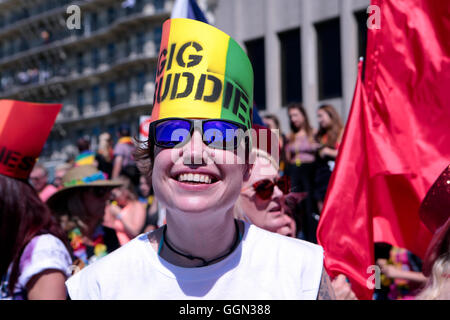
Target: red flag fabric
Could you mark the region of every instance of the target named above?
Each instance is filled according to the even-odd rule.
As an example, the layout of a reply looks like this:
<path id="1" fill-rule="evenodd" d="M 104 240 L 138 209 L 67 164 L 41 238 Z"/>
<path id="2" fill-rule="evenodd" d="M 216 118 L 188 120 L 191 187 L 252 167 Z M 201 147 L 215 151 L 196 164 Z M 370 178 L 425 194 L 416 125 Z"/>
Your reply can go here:
<path id="1" fill-rule="evenodd" d="M 368 155 L 366 151 L 366 146 L 364 108 L 368 105 L 361 79 L 362 60 L 359 64 L 358 78 L 351 109 L 343 137 L 335 167 L 329 183 L 329 187 L 317 231 L 318 243 L 324 248 L 325 256 L 325 267 L 329 275 L 333 278 L 341 273 L 346 275 L 352 283 L 352 288 L 359 299 L 371 299 L 372 292 L 366 285 L 368 277 L 367 268 L 373 264 L 374 256 L 372 220 L 370 216 L 369 203 Z"/>
<path id="2" fill-rule="evenodd" d="M 438 0 L 387 1 L 373 0 L 372 4 L 380 7 L 381 19 L 381 29 L 368 30 L 368 41 L 365 85 L 370 106 L 366 133 L 371 136 L 367 141 L 367 151 L 370 155 L 369 168 L 369 175 L 371 179 L 371 206 L 374 228 L 374 242 L 386 242 L 409 250 L 423 258 L 432 235 L 420 220 L 418 212 L 420 204 L 429 188 L 449 162 L 450 156 L 449 122 L 450 118 L 450 42 L 447 37 L 450 32 L 450 2 Z"/>
<path id="3" fill-rule="evenodd" d="M 380 19 L 380 29 L 369 29 L 365 76 L 364 83 L 357 82 L 355 95 L 334 171 L 329 186 L 317 232 L 318 241 L 325 249 L 325 266 L 332 277 L 343 272 L 351 280 L 353 289 L 360 299 L 371 299 L 369 266 L 374 264 L 373 250 L 374 242 L 386 242 L 409 250 L 420 257 L 424 256 L 432 235 L 419 218 L 419 207 L 427 191 L 448 163 L 450 156 L 449 123 L 450 115 L 450 43 L 447 38 L 450 33 L 450 2 L 418 0 L 404 1 L 373 0 L 371 4 L 379 7 Z"/>

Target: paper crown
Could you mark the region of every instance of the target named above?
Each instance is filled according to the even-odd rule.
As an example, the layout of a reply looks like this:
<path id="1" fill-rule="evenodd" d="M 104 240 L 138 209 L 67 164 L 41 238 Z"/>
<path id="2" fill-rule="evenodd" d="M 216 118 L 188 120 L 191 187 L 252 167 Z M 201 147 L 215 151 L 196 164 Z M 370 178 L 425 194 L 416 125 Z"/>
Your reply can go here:
<path id="1" fill-rule="evenodd" d="M 55 121 L 56 117 L 62 106 L 61 104 L 48 104 L 34 103 L 10 100 L 0 100 L 0 174 L 19 179 L 27 179 L 32 170 L 37 158 L 40 154 L 46 140 Z"/>
<path id="2" fill-rule="evenodd" d="M 170 117 L 193 118 L 220 118 L 238 122 L 250 129 L 252 122 L 253 94 L 253 71 L 250 61 L 241 47 L 229 36 L 211 25 L 191 19 L 168 19 L 163 25 L 162 37 L 155 82 L 155 91 L 152 115 L 152 121 Z"/>

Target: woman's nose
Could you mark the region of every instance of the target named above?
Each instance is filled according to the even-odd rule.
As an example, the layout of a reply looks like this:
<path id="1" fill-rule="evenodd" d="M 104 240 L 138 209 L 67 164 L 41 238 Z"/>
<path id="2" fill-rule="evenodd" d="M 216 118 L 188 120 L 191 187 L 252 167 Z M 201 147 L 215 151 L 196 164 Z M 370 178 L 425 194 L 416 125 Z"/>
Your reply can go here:
<path id="1" fill-rule="evenodd" d="M 204 160 L 203 157 L 204 145 L 203 141 L 202 134 L 196 130 L 194 130 L 192 135 L 190 139 L 183 148 L 183 163 L 187 165 L 190 164 L 199 165 L 203 164 Z"/>
<path id="2" fill-rule="evenodd" d="M 275 185 L 272 197 L 275 198 L 281 198 L 283 196 L 283 192 L 281 190 L 277 185 Z"/>

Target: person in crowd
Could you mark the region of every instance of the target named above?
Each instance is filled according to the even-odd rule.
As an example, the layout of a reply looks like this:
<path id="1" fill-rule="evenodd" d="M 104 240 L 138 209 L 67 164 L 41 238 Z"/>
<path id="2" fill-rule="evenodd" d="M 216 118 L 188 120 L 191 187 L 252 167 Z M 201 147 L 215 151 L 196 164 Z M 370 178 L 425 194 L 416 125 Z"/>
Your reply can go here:
<path id="1" fill-rule="evenodd" d="M 314 140 L 314 133 L 309 121 L 306 111 L 300 103 L 295 103 L 288 106 L 288 111 L 290 122 L 291 132 L 285 149 L 286 159 L 288 164 L 287 173 L 290 177 L 292 182 L 292 187 L 295 192 L 306 192 L 307 196 L 300 204 L 298 210 L 298 214 L 296 215 L 297 223 L 302 225 L 302 238 L 313 243 L 317 243 L 316 232 L 318 222 L 316 218 L 317 212 L 313 196 L 314 184 L 313 186 L 315 169 L 314 167 L 315 155 L 318 145 Z"/>
<path id="2" fill-rule="evenodd" d="M 114 156 L 112 174 L 113 180 L 121 175 L 125 174 L 130 177 L 134 186 L 138 187 L 140 174 L 135 161 L 134 157 L 135 147 L 132 139 L 130 135 L 130 129 L 128 125 L 124 124 L 120 126 L 118 133 L 119 139 L 117 143 L 114 148 Z"/>
<path id="3" fill-rule="evenodd" d="M 135 237 L 140 234 L 144 227 L 146 220 L 146 205 L 138 200 L 138 195 L 129 178 L 125 176 L 119 176 L 118 178 L 123 184 L 119 187 L 112 190 L 112 202 L 107 206 L 103 224 L 115 230 L 121 246 L 125 244 Z"/>
<path id="4" fill-rule="evenodd" d="M 323 249 L 318 245 L 270 232 L 234 218 L 233 209 L 244 183 L 250 178 L 252 166 L 249 160 L 250 137 L 245 134 L 252 126 L 253 76 L 251 64 L 243 49 L 225 33 L 208 24 L 189 19 L 168 19 L 163 26 L 163 37 L 156 81 L 158 86 L 169 82 L 188 67 L 195 87 L 188 91 L 179 86 L 180 94 L 165 95 L 164 87 L 156 89 L 148 144 L 139 146 L 136 158 L 142 168 L 148 168 L 146 175 L 151 175 L 155 195 L 167 210 L 167 224 L 154 231 L 137 237 L 121 248 L 71 277 L 66 283 L 70 297 L 76 299 L 184 299 L 188 298 L 223 299 L 332 299 L 333 293 L 329 279 L 323 267 Z M 169 71 L 167 60 L 172 54 L 166 50 L 176 50 L 181 43 L 191 45 L 191 55 L 179 55 L 179 61 L 173 60 Z M 236 103 L 235 114 L 227 103 Z M 220 88 L 224 88 L 223 99 L 219 97 Z M 230 99 L 233 92 L 241 99 Z"/>
<path id="5" fill-rule="evenodd" d="M 409 300 L 413 299 L 425 282 L 426 278 L 421 271 L 422 263 L 420 259 L 409 251 L 405 249 L 389 245 L 389 259 L 378 258 L 375 263 L 381 268 L 381 283 L 383 287 L 388 287 L 385 291 L 384 299 L 393 300 Z"/>
<path id="6" fill-rule="evenodd" d="M 13 149 L 15 154 L 15 160 L 9 163 L 0 161 L 0 299 L 19 300 L 49 299 L 53 300 L 66 299 L 67 295 L 64 283 L 71 274 L 70 269 L 72 262 L 69 246 L 62 230 L 51 214 L 47 206 L 43 203 L 35 189 L 28 182 L 29 176 L 46 140 L 60 108 L 41 104 L 27 103 L 16 101 L 9 101 L 2 106 L 3 113 L 0 114 L 0 119 L 3 125 L 0 131 L 0 141 L 3 151 Z M 22 119 L 22 125 L 16 122 L 4 121 L 9 112 Z M 43 176 L 45 171 L 41 167 L 39 174 Z M 23 165 L 14 166 L 15 161 Z M 18 143 L 26 139 L 27 143 Z M 34 142 L 29 142 L 31 135 Z"/>
<path id="7" fill-rule="evenodd" d="M 63 176 L 67 173 L 67 171 L 71 169 L 74 166 L 68 163 L 63 163 L 59 165 L 55 168 L 55 169 L 53 181 L 53 185 L 58 189 L 59 189 L 63 188 L 62 181 Z"/>
<path id="8" fill-rule="evenodd" d="M 271 114 L 267 114 L 263 116 L 263 121 L 266 127 L 267 127 L 272 130 L 275 129 L 275 130 L 279 130 L 279 148 L 280 152 L 279 167 L 280 174 L 283 175 L 285 171 L 286 165 L 286 160 L 285 147 L 288 141 L 286 135 L 285 136 L 281 130 L 279 119 L 275 115 Z"/>
<path id="9" fill-rule="evenodd" d="M 159 219 L 159 209 L 158 202 L 153 192 L 151 185 L 152 185 L 151 181 L 151 177 L 146 176 L 142 174 L 140 178 L 139 191 L 139 195 L 140 195 L 139 199 L 146 207 L 145 211 L 146 215 L 145 223 L 141 233 L 145 233 L 156 229 L 160 226 Z"/>
<path id="10" fill-rule="evenodd" d="M 98 170 L 95 166 L 89 165 L 81 165 L 70 169 L 63 178 L 63 182 L 64 188 L 60 189 L 47 200 L 47 204 L 58 219 L 61 225 L 66 233 L 76 259 L 74 263 L 79 269 L 103 257 L 116 249 L 120 246 L 115 230 L 102 225 L 106 204 L 110 197 L 111 190 L 117 187 L 121 186 L 122 182 L 115 180 L 107 180 L 104 173 Z"/>
<path id="11" fill-rule="evenodd" d="M 113 151 L 113 143 L 111 135 L 107 132 L 105 132 L 101 134 L 100 133 L 98 147 L 96 154 L 95 159 L 97 163 L 97 168 L 101 171 L 105 173 L 110 180 L 112 175 L 113 163 L 114 152 Z"/>
<path id="12" fill-rule="evenodd" d="M 331 105 L 323 105 L 318 108 L 317 115 L 319 125 L 319 129 L 315 136 L 316 141 L 320 144 L 315 161 L 314 195 L 317 202 L 318 210 L 320 215 L 323 208 L 323 204 L 328 186 L 328 184 L 337 156 L 339 145 L 341 142 L 343 131 L 343 123 L 336 109 Z"/>
<path id="13" fill-rule="evenodd" d="M 450 165 L 447 166 L 428 191 L 420 206 L 419 213 L 421 219 L 427 227 L 433 233 L 433 237 L 426 252 L 423 265 L 423 272 L 428 278 L 424 288 L 416 297 L 416 299 L 427 300 L 450 300 L 450 216 L 449 212 L 450 204 Z"/>
<path id="14" fill-rule="evenodd" d="M 269 140 L 274 133 L 265 127 L 254 124 L 253 128 L 256 132 L 256 139 L 258 140 L 262 137 L 267 137 L 267 148 L 258 143 L 253 149 L 251 156 L 255 158 L 250 178 L 243 183 L 243 187 L 236 203 L 234 211 L 236 218 L 253 224 L 263 229 L 292 237 L 296 237 L 297 233 L 297 228 L 293 213 L 296 207 L 295 203 L 290 206 L 291 201 L 287 201 L 287 196 L 291 191 L 290 178 L 285 175 L 281 177 L 279 174 L 279 161 L 275 157 L 271 155 L 271 145 Z"/>
<path id="15" fill-rule="evenodd" d="M 57 188 L 53 185 L 49 183 L 48 178 L 48 171 L 43 164 L 37 162 L 34 166 L 29 178 L 32 185 L 38 193 L 41 200 L 45 202 L 49 197 L 57 191 Z"/>
<path id="16" fill-rule="evenodd" d="M 77 141 L 77 146 L 79 153 L 76 157 L 75 160 L 75 166 L 86 165 L 92 165 L 97 166 L 97 164 L 95 158 L 95 153 L 91 150 L 90 149 L 90 141 L 88 136 L 80 138 Z"/>

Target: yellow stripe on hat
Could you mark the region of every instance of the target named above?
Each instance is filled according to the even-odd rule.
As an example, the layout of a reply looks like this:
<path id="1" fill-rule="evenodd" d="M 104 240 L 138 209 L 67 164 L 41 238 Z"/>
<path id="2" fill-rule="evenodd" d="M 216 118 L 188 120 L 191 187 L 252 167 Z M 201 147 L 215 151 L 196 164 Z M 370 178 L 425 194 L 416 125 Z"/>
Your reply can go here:
<path id="1" fill-rule="evenodd" d="M 230 37 L 221 31 L 201 23 L 194 23 L 188 19 L 172 19 L 170 23 L 170 32 L 165 63 L 164 80 L 160 87 L 161 105 L 159 118 L 177 117 L 190 118 L 220 118 L 222 110 L 222 95 L 227 59 L 227 52 Z"/>

